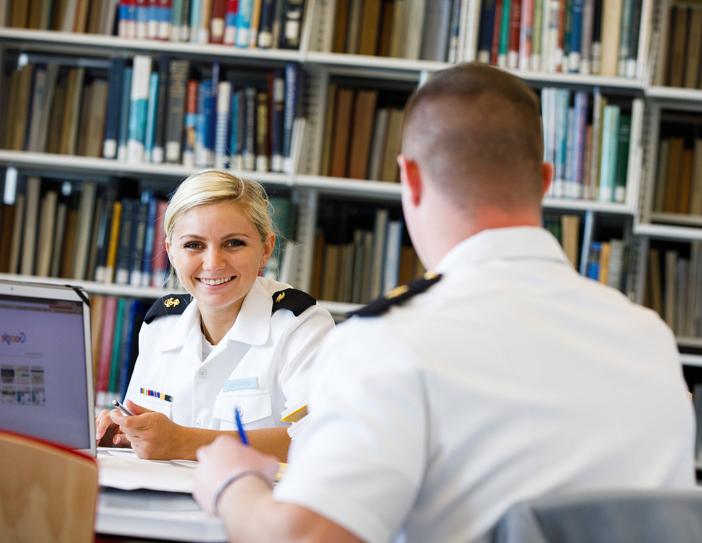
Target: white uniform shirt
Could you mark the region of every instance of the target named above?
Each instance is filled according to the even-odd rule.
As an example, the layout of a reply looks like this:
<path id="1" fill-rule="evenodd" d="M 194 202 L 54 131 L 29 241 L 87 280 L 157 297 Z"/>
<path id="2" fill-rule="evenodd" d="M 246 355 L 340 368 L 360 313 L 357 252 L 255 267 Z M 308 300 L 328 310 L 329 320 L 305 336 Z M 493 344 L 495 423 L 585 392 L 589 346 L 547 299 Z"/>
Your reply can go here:
<path id="1" fill-rule="evenodd" d="M 578 275 L 570 266 L 554 237 L 541 228 L 509 228 L 481 232 L 458 245 L 443 259 L 438 269 L 444 277 L 429 289 L 378 317 L 352 318 L 332 332 L 320 350 L 319 376 L 312 389 L 307 421 L 293 443 L 287 475 L 274 491 L 277 500 L 303 505 L 339 523 L 366 541 L 383 542 L 396 538 L 416 542 L 485 541 L 497 521 L 513 502 L 533 496 L 608 488 L 693 487 L 693 406 L 686 392 L 674 338 L 656 314 L 629 302 L 621 293 Z"/>
<path id="2" fill-rule="evenodd" d="M 287 309 L 280 309 L 272 313 L 273 293 L 290 287 L 283 283 L 259 277 L 246 297 L 234 325 L 203 362 L 203 340 L 197 303 L 194 299 L 181 315 L 160 317 L 141 327 L 139 338 L 139 353 L 126 397 L 146 408 L 164 413 L 177 423 L 186 426 L 225 430 L 235 429 L 233 409 L 239 406 L 246 429 L 282 426 L 281 415 L 307 403 L 310 384 L 309 379 L 314 357 L 323 338 L 335 325 L 327 310 L 318 305 L 313 305 L 297 316 Z M 157 392 L 159 397 L 151 396 L 148 391 Z"/>

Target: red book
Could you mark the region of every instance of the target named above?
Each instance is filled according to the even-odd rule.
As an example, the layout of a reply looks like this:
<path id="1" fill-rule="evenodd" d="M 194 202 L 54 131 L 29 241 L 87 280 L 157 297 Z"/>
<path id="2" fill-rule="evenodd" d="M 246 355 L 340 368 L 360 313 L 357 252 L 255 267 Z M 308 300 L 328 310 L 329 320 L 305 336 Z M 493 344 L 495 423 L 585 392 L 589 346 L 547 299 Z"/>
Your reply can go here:
<path id="1" fill-rule="evenodd" d="M 114 335 L 115 319 L 117 304 L 117 297 L 110 296 L 105 298 L 103 310 L 102 329 L 102 333 L 100 343 L 100 354 L 98 360 L 96 391 L 96 403 L 98 407 L 105 407 L 107 400 L 112 352 Z"/>
<path id="2" fill-rule="evenodd" d="M 212 11 L 210 23 L 210 41 L 213 43 L 223 43 L 224 39 L 225 19 L 227 11 L 227 0 L 213 0 L 212 7 Z"/>
<path id="3" fill-rule="evenodd" d="M 508 67 L 515 70 L 518 66 L 521 21 L 521 0 L 512 0 L 510 12 L 510 25 L 508 47 Z"/>
<path id="4" fill-rule="evenodd" d="M 157 204 L 156 222 L 154 231 L 152 259 L 152 287 L 162 288 L 165 282 L 168 263 L 168 259 L 165 244 L 164 218 L 168 203 L 160 199 Z"/>

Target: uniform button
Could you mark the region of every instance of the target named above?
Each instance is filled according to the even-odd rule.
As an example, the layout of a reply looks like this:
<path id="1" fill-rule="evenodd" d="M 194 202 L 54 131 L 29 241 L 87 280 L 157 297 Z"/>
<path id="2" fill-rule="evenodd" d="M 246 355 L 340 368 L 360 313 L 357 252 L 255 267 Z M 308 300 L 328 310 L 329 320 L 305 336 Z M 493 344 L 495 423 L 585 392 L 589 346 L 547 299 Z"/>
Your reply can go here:
<path id="1" fill-rule="evenodd" d="M 202 369 L 198 371 L 198 373 L 199 377 L 205 379 L 207 375 L 207 370 L 203 369 Z"/>

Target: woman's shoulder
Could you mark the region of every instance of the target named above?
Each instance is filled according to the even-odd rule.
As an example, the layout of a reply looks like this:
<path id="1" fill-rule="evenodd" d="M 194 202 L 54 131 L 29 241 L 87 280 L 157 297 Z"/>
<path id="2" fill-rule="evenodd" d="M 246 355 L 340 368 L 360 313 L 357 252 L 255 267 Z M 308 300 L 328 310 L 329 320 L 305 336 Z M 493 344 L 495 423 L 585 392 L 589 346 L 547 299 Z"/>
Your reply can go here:
<path id="1" fill-rule="evenodd" d="M 144 318 L 144 323 L 148 325 L 158 319 L 165 317 L 179 317 L 186 309 L 193 299 L 189 294 L 170 294 L 160 298 L 155 301 L 147 312 Z"/>

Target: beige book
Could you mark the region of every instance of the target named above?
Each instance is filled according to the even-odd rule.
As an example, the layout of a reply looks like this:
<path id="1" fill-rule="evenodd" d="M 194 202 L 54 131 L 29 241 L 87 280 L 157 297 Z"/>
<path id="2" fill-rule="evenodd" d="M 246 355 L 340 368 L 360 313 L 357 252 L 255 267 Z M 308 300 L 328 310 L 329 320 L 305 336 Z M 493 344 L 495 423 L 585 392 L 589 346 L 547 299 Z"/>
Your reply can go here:
<path id="1" fill-rule="evenodd" d="M 396 0 L 394 4 L 392 28 L 392 36 L 390 42 L 390 56 L 399 58 L 405 56 L 407 33 L 408 0 Z"/>
<path id="2" fill-rule="evenodd" d="M 337 85 L 334 83 L 329 83 L 327 91 L 323 137 L 321 158 L 319 171 L 321 175 L 329 175 L 330 171 L 331 156 L 331 152 L 333 136 L 336 97 L 337 91 Z"/>
<path id="3" fill-rule="evenodd" d="M 702 57 L 702 5 L 691 7 L 690 14 L 689 33 L 687 49 L 687 59 L 685 73 L 685 87 L 690 88 L 697 88 L 700 80 L 700 65 Z"/>
<path id="4" fill-rule="evenodd" d="M 673 26 L 673 36 L 670 71 L 670 77 L 668 83 L 671 86 L 681 87 L 685 81 L 684 76 L 687 35 L 688 8 L 683 6 L 677 6 L 675 10 L 675 16 Z"/>
<path id="5" fill-rule="evenodd" d="M 648 254 L 648 268 L 647 281 L 648 305 L 663 318 L 662 288 L 659 251 L 653 247 Z"/>
<path id="6" fill-rule="evenodd" d="M 15 203 L 15 212 L 9 261 L 8 268 L 8 273 L 18 273 L 19 269 L 19 263 L 22 241 L 22 233 L 24 224 L 25 202 L 25 196 L 22 194 L 18 194 Z"/>
<path id="7" fill-rule="evenodd" d="M 385 149 L 390 115 L 390 110 L 387 108 L 383 108 L 376 111 L 370 155 L 368 178 L 374 180 L 380 180 L 382 175 L 382 171 L 384 156 L 383 154 Z"/>
<path id="8" fill-rule="evenodd" d="M 80 199 L 78 218 L 75 260 L 73 267 L 73 278 L 79 280 L 83 280 L 87 279 L 86 272 L 91 234 L 93 225 L 93 213 L 95 202 L 96 186 L 94 182 L 84 182 Z"/>
<path id="9" fill-rule="evenodd" d="M 561 215 L 561 241 L 564 253 L 575 269 L 578 269 L 579 244 L 580 222 L 580 217 L 577 215 Z"/>
<path id="10" fill-rule="evenodd" d="M 74 257 L 76 248 L 78 213 L 77 209 L 69 209 L 67 213 L 63 247 L 61 258 L 61 266 L 59 275 L 64 278 L 71 278 L 73 274 Z"/>
<path id="11" fill-rule="evenodd" d="M 407 0 L 407 27 L 402 29 L 406 36 L 405 51 L 403 57 L 415 60 L 420 56 L 424 14 L 425 10 L 425 0 Z"/>
<path id="12" fill-rule="evenodd" d="M 90 104 L 84 104 L 88 111 L 88 125 L 85 134 L 85 138 L 84 155 L 91 157 L 100 157 L 102 144 L 104 137 L 105 112 L 107 108 L 108 90 L 108 82 L 99 78 L 92 83 L 91 88 Z"/>
<path id="13" fill-rule="evenodd" d="M 622 4 L 622 0 L 603 0 L 602 17 L 601 75 L 608 76 L 616 76 L 618 72 L 618 59 L 620 35 Z"/>
<path id="14" fill-rule="evenodd" d="M 677 207 L 680 182 L 681 167 L 683 156 L 684 139 L 680 138 L 670 138 L 669 143 L 666 179 L 666 186 L 664 198 L 664 205 L 663 210 L 666 212 L 677 212 Z"/>
<path id="15" fill-rule="evenodd" d="M 90 0 L 77 0 L 76 9 L 73 22 L 73 26 L 72 31 L 78 33 L 82 33 L 86 31 L 87 18 L 88 14 L 88 9 Z"/>
<path id="16" fill-rule="evenodd" d="M 78 130 L 79 117 L 81 106 L 81 101 L 85 71 L 85 68 L 74 68 L 69 71 L 67 80 L 66 95 L 66 106 L 63 118 L 63 125 L 61 133 L 60 150 L 61 154 L 73 155 L 76 151 L 76 142 Z"/>
<path id="17" fill-rule="evenodd" d="M 63 246 L 67 215 L 67 204 L 64 202 L 60 202 L 57 207 L 55 227 L 53 234 L 53 242 L 51 262 L 50 272 L 50 276 L 55 277 L 59 277 L 61 263 L 63 252 Z"/>
<path id="18" fill-rule="evenodd" d="M 608 284 L 610 260 L 611 247 L 609 242 L 602 242 L 601 246 L 599 262 L 599 275 L 598 279 L 599 283 Z"/>
<path id="19" fill-rule="evenodd" d="M 327 244 L 325 248 L 322 287 L 322 300 L 337 301 L 338 289 L 339 264 L 341 253 L 341 245 Z"/>
<path id="20" fill-rule="evenodd" d="M 404 114 L 403 110 L 395 109 L 390 109 L 390 115 L 386 143 L 383 153 L 383 163 L 381 177 L 383 181 L 395 182 L 399 180 L 397 159 L 401 146 L 401 131 Z"/>
<path id="21" fill-rule="evenodd" d="M 96 377 L 97 362 L 100 351 L 100 341 L 102 334 L 102 330 L 104 307 L 104 296 L 91 296 L 91 308 L 90 312 L 91 318 L 91 332 L 92 346 L 93 368 L 93 376 Z"/>
<path id="22" fill-rule="evenodd" d="M 349 14 L 347 22 L 347 32 L 345 48 L 345 52 L 349 54 L 357 54 L 359 51 L 359 40 L 361 31 L 362 1 L 360 0 L 351 0 L 351 4 L 349 10 Z"/>

